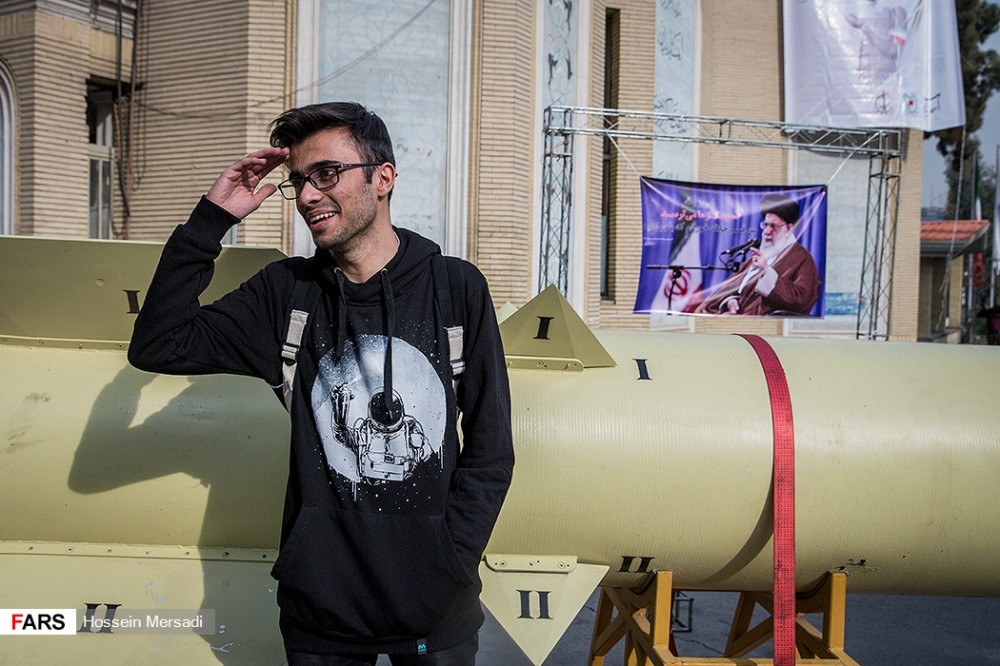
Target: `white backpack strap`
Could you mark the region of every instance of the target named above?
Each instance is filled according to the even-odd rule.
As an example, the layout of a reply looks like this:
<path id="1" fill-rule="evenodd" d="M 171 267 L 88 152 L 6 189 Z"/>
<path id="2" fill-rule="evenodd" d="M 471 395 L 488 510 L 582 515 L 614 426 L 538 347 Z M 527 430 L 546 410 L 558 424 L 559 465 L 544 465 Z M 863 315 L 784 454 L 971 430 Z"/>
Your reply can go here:
<path id="1" fill-rule="evenodd" d="M 289 323 L 285 341 L 282 347 L 283 366 L 282 371 L 283 380 L 282 385 L 282 398 L 287 410 L 291 411 L 292 399 L 292 389 L 297 368 L 297 356 L 308 319 L 310 313 L 300 310 L 292 310 L 289 316 Z"/>
<path id="2" fill-rule="evenodd" d="M 435 299 L 445 324 L 453 382 L 456 388 L 465 368 L 464 353 L 464 330 L 465 286 L 464 277 L 461 272 L 460 262 L 456 259 L 449 259 L 441 255 L 434 255 L 431 260 L 435 290 Z"/>
<path id="3" fill-rule="evenodd" d="M 461 376 L 464 371 L 465 365 L 463 354 L 464 336 L 464 330 L 463 326 L 453 326 L 446 329 L 448 338 L 449 352 L 449 356 L 453 374 L 453 378 L 457 380 Z"/>

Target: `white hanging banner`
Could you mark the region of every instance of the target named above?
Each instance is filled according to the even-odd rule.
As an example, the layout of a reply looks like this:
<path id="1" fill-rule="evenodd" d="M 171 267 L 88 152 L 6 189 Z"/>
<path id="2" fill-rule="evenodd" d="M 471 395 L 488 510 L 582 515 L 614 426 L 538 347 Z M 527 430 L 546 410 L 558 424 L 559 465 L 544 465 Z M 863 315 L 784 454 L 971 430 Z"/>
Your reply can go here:
<path id="1" fill-rule="evenodd" d="M 965 113 L 955 3 L 941 0 L 783 0 L 786 123 L 851 128 L 880 127 L 905 127 L 932 131 L 964 125 Z"/>

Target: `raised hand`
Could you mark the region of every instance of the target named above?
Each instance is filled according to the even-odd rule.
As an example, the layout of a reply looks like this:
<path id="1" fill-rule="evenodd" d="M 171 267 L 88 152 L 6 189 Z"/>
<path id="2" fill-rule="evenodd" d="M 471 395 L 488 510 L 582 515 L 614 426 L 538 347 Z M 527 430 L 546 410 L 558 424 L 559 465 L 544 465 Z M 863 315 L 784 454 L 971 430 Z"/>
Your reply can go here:
<path id="1" fill-rule="evenodd" d="M 750 261 L 751 265 L 758 269 L 763 270 L 767 268 L 769 264 L 767 259 L 759 249 L 755 248 L 751 248 L 751 256 Z"/>
<path id="2" fill-rule="evenodd" d="M 226 168 L 207 193 L 207 198 L 239 219 L 243 219 L 257 209 L 264 200 L 276 192 L 276 185 L 269 183 L 261 185 L 262 181 L 270 172 L 288 159 L 288 149 L 271 147 L 253 152 Z"/>

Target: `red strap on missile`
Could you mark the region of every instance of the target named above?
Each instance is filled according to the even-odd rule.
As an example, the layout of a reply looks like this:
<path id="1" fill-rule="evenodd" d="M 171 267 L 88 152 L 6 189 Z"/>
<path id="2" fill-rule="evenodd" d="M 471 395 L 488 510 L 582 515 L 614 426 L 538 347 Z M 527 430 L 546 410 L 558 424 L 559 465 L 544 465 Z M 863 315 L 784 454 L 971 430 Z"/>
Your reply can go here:
<path id="1" fill-rule="evenodd" d="M 773 446 L 773 477 L 772 482 L 774 538 L 774 578 L 773 601 L 774 638 L 773 643 L 775 666 L 792 666 L 796 663 L 795 640 L 795 479 L 794 430 L 790 395 L 784 370 L 773 348 L 762 338 L 756 335 L 739 334 L 752 346 L 762 365 L 769 394 L 772 416 Z"/>

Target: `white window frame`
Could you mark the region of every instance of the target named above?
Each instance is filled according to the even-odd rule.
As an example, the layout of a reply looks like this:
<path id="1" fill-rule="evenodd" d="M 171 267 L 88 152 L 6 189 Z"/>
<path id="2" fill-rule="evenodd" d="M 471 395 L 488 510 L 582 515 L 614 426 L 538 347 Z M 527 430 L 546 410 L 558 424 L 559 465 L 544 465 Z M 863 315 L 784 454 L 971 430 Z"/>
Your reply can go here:
<path id="1" fill-rule="evenodd" d="M 14 189 L 16 181 L 14 171 L 15 161 L 13 157 L 15 143 L 13 137 L 15 129 L 14 110 L 13 79 L 4 63 L 0 62 L 0 234 L 7 235 L 14 233 Z"/>
<path id="2" fill-rule="evenodd" d="M 114 152 L 114 127 L 113 120 L 114 106 L 112 101 L 106 108 L 107 113 L 96 125 L 96 143 L 88 144 L 88 180 L 89 190 L 88 213 L 88 234 L 90 238 L 101 239 L 109 239 L 113 237 L 114 211 L 114 181 L 115 175 Z M 93 214 L 95 188 L 98 201 L 95 221 Z M 101 85 L 100 91 L 111 95 L 110 89 Z M 93 168 L 95 161 L 97 165 L 97 178 L 95 183 Z"/>

